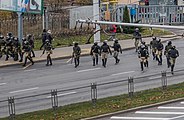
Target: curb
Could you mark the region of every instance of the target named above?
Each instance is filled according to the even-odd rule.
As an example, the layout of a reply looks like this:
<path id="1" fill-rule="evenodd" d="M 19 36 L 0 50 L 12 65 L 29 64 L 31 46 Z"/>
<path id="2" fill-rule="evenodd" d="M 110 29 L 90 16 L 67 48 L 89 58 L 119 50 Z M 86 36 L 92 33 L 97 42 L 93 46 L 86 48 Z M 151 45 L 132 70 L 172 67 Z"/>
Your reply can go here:
<path id="1" fill-rule="evenodd" d="M 137 111 L 143 109 L 154 107 L 156 107 L 162 105 L 168 104 L 176 102 L 183 101 L 184 100 L 184 96 L 183 98 L 180 98 L 166 101 L 153 104 L 142 106 L 134 108 L 129 109 L 116 112 L 105 114 L 93 117 L 81 119 L 82 120 L 93 120 L 102 118 L 106 117 L 110 117 L 115 115 L 122 114 L 130 112 Z"/>
<path id="2" fill-rule="evenodd" d="M 66 55 L 68 56 L 62 56 L 54 58 L 51 59 L 53 60 L 66 59 L 72 58 L 71 57 L 71 55 Z M 23 63 L 11 63 L 13 64 L 8 64 L 0 66 L 0 68 L 11 66 L 21 65 Z M 168 39 L 172 41 L 173 40 L 178 39 L 176 37 L 178 36 L 176 35 L 168 37 L 160 37 L 163 38 L 170 38 L 172 39 Z M 134 45 L 133 47 L 126 48 L 122 49 L 123 51 L 132 50 L 130 49 L 135 49 Z M 36 63 L 45 61 L 47 59 L 44 59 L 40 60 L 35 60 L 34 62 Z M 91 54 L 88 53 L 85 53 L 81 54 L 81 56 L 87 56 Z M 162 43 L 165 43 L 167 41 L 162 41 Z"/>

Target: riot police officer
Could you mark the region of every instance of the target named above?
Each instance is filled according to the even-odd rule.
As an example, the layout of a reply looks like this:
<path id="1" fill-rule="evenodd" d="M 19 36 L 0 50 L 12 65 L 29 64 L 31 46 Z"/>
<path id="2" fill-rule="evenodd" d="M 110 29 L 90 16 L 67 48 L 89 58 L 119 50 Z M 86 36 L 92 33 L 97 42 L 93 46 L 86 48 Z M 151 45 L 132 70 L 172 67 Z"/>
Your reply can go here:
<path id="1" fill-rule="evenodd" d="M 5 42 L 4 39 L 4 36 L 0 34 L 0 59 L 3 55 Z"/>
<path id="2" fill-rule="evenodd" d="M 108 44 L 107 45 L 107 41 L 105 40 L 102 45 L 101 48 L 101 53 L 100 51 L 102 59 L 102 64 L 105 68 L 106 66 L 107 60 L 109 52 L 112 56 L 112 53 Z"/>
<path id="3" fill-rule="evenodd" d="M 52 60 L 50 55 L 53 53 L 52 50 L 53 48 L 48 39 L 45 41 L 45 42 L 43 54 L 44 54 L 46 50 L 47 57 L 47 61 L 46 66 L 49 66 L 49 61 L 51 66 L 52 64 Z"/>
<path id="4" fill-rule="evenodd" d="M 7 32 L 7 35 L 5 43 L 5 52 L 6 56 L 5 60 L 6 62 L 9 58 L 9 54 L 12 58 L 13 56 L 12 52 L 13 50 L 12 42 L 13 40 L 13 35 L 10 31 L 8 34 Z"/>
<path id="5" fill-rule="evenodd" d="M 158 41 L 157 43 L 157 39 L 158 38 L 154 37 L 153 37 L 151 42 L 150 40 L 150 48 L 152 52 L 153 59 L 154 61 L 156 57 L 155 53 L 156 55 L 156 48 Z"/>
<path id="6" fill-rule="evenodd" d="M 32 58 L 33 57 L 35 57 L 34 48 L 34 38 L 32 34 L 28 34 L 27 37 L 27 39 L 31 47 Z"/>
<path id="7" fill-rule="evenodd" d="M 167 67 L 169 68 L 171 66 L 169 54 L 168 53 L 169 51 L 172 47 L 172 42 L 170 41 L 168 41 L 167 45 L 165 47 L 164 55 L 166 56 L 167 62 Z"/>
<path id="8" fill-rule="evenodd" d="M 177 49 L 176 51 L 176 47 L 174 46 L 169 50 L 168 54 L 170 58 L 171 68 L 171 73 L 174 74 L 173 70 L 174 71 L 175 62 L 177 57 L 179 57 L 179 53 Z"/>
<path id="9" fill-rule="evenodd" d="M 100 54 L 100 47 L 96 41 L 92 47 L 91 46 L 90 55 L 92 56 L 93 62 L 93 66 L 98 65 L 98 57 Z"/>
<path id="10" fill-rule="evenodd" d="M 13 41 L 12 45 L 13 43 L 13 51 L 14 61 L 17 61 L 19 59 L 18 54 L 20 56 L 20 60 L 21 58 L 22 54 L 21 56 L 22 52 L 21 49 L 21 45 L 18 38 L 14 37 Z"/>
<path id="11" fill-rule="evenodd" d="M 158 65 L 162 65 L 162 51 L 164 47 L 162 43 L 161 44 L 161 39 L 159 39 L 156 45 L 156 60 L 158 61 Z"/>
<path id="12" fill-rule="evenodd" d="M 134 44 L 136 48 L 136 53 L 138 51 L 138 47 L 140 42 L 142 42 L 142 38 L 140 32 L 139 33 L 139 28 L 136 28 L 133 34 L 133 39 L 135 39 L 135 40 Z"/>
<path id="13" fill-rule="evenodd" d="M 72 56 L 73 56 L 75 64 L 75 68 L 77 68 L 79 66 L 80 62 L 80 60 L 81 48 L 79 47 L 77 42 L 74 43 L 74 44 Z"/>
<path id="14" fill-rule="evenodd" d="M 147 67 L 148 67 L 149 63 L 148 60 L 149 56 L 149 52 L 148 47 L 145 42 L 146 41 L 142 41 L 141 46 L 139 47 L 144 46 L 144 49 L 146 49 L 148 53 L 148 54 L 145 58 L 145 62 L 144 66 Z M 140 49 L 141 49 L 141 48 L 140 47 Z"/>
<path id="15" fill-rule="evenodd" d="M 118 64 L 120 60 L 118 57 L 120 51 L 121 55 L 122 53 L 121 45 L 118 43 L 118 40 L 114 40 L 114 42 L 113 46 L 111 46 L 114 50 L 114 55 L 113 56 L 115 59 L 115 64 Z"/>
<path id="16" fill-rule="evenodd" d="M 22 47 L 21 56 L 19 62 L 22 62 L 23 61 L 23 57 L 25 52 L 23 48 L 23 47 L 26 45 L 24 44 L 28 42 L 29 43 L 27 40 L 26 38 L 22 38 Z"/>
<path id="17" fill-rule="evenodd" d="M 26 66 L 27 60 L 28 58 L 31 62 L 33 66 L 34 62 L 31 56 L 31 46 L 30 46 L 28 41 L 25 41 L 24 43 L 24 47 L 23 45 L 22 50 L 25 52 L 23 53 L 27 55 L 25 55 L 25 60 L 23 66 Z"/>
<path id="18" fill-rule="evenodd" d="M 146 58 L 149 57 L 149 53 L 147 49 L 146 50 L 144 45 L 141 45 L 140 49 L 139 49 L 139 51 L 138 51 L 138 56 L 140 58 L 141 71 L 144 71 L 144 66 L 148 66 L 148 65 L 146 65 L 148 63 L 146 62 Z M 143 66 L 143 65 L 145 65 Z"/>

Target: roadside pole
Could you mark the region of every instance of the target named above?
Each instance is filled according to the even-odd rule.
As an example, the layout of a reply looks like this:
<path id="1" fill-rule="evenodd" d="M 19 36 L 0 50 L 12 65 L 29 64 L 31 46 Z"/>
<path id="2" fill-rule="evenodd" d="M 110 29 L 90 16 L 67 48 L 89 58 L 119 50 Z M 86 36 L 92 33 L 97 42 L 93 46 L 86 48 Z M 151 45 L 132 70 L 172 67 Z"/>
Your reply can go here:
<path id="1" fill-rule="evenodd" d="M 19 42 L 22 43 L 23 33 L 23 14 L 21 12 L 17 12 L 18 16 L 18 34 Z"/>
<path id="2" fill-rule="evenodd" d="M 99 0 L 93 0 L 93 20 L 95 20 L 99 21 L 99 14 L 100 16 L 99 7 Z M 100 31 L 95 34 L 94 35 L 94 42 L 100 42 Z M 96 29 L 94 31 L 100 30 L 100 27 L 97 23 L 96 25 Z"/>
<path id="3" fill-rule="evenodd" d="M 42 18 L 43 16 L 42 20 L 43 18 L 43 29 L 49 30 L 48 29 L 48 14 L 47 7 L 44 7 L 43 12 Z"/>

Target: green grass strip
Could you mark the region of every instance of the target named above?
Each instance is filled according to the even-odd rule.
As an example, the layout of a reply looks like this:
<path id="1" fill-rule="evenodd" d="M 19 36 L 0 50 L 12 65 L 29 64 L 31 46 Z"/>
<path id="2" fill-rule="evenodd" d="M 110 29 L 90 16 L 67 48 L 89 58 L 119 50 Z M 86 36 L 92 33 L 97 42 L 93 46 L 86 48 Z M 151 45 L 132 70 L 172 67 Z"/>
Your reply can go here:
<path id="1" fill-rule="evenodd" d="M 158 88 L 136 92 L 132 98 L 129 98 L 127 94 L 116 96 L 100 99 L 98 99 L 95 108 L 93 105 L 91 101 L 67 105 L 60 107 L 57 110 L 57 120 L 78 120 L 78 119 L 90 117 L 99 115 L 128 109 L 151 104 L 170 100 L 178 98 L 184 97 L 184 83 L 179 83 L 181 84 L 177 84 L 169 86 L 168 86 L 167 90 L 163 90 L 160 88 Z M 49 110 L 44 110 L 20 115 L 16 115 L 16 120 L 53 120 L 54 118 L 54 114 L 52 109 L 47 109 Z M 6 120 L 9 118 L 2 118 L 1 120 Z"/>

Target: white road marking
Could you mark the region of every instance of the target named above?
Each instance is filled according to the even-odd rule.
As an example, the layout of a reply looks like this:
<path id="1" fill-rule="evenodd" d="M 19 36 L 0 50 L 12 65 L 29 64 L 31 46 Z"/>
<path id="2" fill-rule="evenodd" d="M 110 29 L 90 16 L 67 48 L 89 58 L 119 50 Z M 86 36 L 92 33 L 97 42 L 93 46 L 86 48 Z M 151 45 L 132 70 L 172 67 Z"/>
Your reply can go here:
<path id="1" fill-rule="evenodd" d="M 67 63 L 71 62 L 72 58 L 71 58 L 68 60 L 67 60 L 66 64 Z"/>
<path id="2" fill-rule="evenodd" d="M 160 109 L 175 109 L 173 110 L 180 109 L 184 109 L 184 107 L 165 107 L 161 106 L 157 108 Z"/>
<path id="3" fill-rule="evenodd" d="M 180 115 L 182 116 L 178 116 L 168 119 L 171 120 L 178 119 L 179 118 L 183 118 L 184 116 L 184 115 Z"/>
<path id="4" fill-rule="evenodd" d="M 132 73 L 136 71 L 127 71 L 129 72 L 125 72 L 113 74 L 110 76 L 113 76 L 125 74 Z"/>
<path id="5" fill-rule="evenodd" d="M 137 111 L 134 113 L 139 114 L 161 114 L 159 115 L 164 114 L 178 115 L 184 115 L 184 112 L 159 112 L 145 111 Z"/>
<path id="6" fill-rule="evenodd" d="M 113 120 L 125 120 L 123 119 L 128 120 L 169 120 L 169 118 L 158 118 L 144 117 L 118 117 L 114 116 L 110 118 Z"/>
<path id="7" fill-rule="evenodd" d="M 157 79 L 162 77 L 160 76 L 156 76 L 152 77 L 147 78 L 149 79 Z"/>
<path id="8" fill-rule="evenodd" d="M 10 93 L 15 93 L 28 91 L 39 89 L 39 87 L 34 87 L 36 88 L 32 88 L 20 90 L 9 92 Z"/>
<path id="9" fill-rule="evenodd" d="M 56 95 L 59 97 L 60 96 L 64 96 L 74 94 L 78 93 L 74 91 L 75 92 L 71 92 L 60 94 Z M 47 98 L 51 98 L 51 96 L 47 96 Z"/>
<path id="10" fill-rule="evenodd" d="M 79 72 L 84 72 L 97 70 L 102 68 L 93 68 L 95 69 L 90 69 L 82 70 L 76 71 Z"/>
<path id="11" fill-rule="evenodd" d="M 37 69 L 31 69 L 27 70 L 24 70 L 24 72 L 36 71 L 35 70 Z"/>
<path id="12" fill-rule="evenodd" d="M 184 102 L 179 102 L 182 104 L 184 104 Z"/>
<path id="13" fill-rule="evenodd" d="M 8 84 L 6 83 L 0 83 L 0 87 L 2 85 Z"/>

